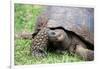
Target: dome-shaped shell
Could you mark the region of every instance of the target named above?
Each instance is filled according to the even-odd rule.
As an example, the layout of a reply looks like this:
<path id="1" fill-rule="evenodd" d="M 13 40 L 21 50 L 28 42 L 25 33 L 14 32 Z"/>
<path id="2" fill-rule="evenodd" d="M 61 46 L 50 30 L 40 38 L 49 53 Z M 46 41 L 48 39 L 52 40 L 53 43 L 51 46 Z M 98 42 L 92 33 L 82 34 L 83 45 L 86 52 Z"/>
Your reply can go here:
<path id="1" fill-rule="evenodd" d="M 62 27 L 67 30 L 74 32 L 78 35 L 84 38 L 84 40 L 85 40 L 93 44 L 94 44 L 94 9 L 93 8 L 89 8 L 75 7 L 63 7 L 55 6 L 57 7 L 53 6 L 48 6 L 46 11 L 45 11 L 47 15 L 45 16 L 48 17 L 47 27 L 51 28 L 58 27 Z"/>

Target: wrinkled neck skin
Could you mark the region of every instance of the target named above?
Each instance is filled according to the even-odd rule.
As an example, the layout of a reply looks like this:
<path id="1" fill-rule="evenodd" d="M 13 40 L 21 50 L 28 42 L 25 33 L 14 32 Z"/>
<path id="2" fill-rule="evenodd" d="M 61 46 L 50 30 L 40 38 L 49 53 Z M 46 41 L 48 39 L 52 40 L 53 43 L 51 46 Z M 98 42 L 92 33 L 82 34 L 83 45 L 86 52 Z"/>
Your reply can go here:
<path id="1" fill-rule="evenodd" d="M 64 39 L 61 43 L 61 44 L 64 49 L 68 49 L 71 44 L 71 38 L 67 32 L 65 35 L 64 33 L 65 37 Z"/>

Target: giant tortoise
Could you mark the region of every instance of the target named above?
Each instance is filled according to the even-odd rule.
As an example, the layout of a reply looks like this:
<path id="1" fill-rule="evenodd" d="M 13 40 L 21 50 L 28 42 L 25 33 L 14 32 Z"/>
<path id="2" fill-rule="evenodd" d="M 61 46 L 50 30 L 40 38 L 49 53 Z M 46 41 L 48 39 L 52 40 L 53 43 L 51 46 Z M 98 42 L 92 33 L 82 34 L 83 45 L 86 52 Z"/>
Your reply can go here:
<path id="1" fill-rule="evenodd" d="M 57 6 L 46 6 L 42 13 L 41 14 L 37 19 L 37 21 L 35 31 L 32 35 L 33 36 L 31 49 L 32 49 L 32 55 L 37 56 L 42 56 L 46 55 L 47 48 L 53 48 L 57 50 L 64 51 L 69 51 L 70 53 L 74 53 L 81 56 L 84 60 L 89 60 L 89 61 L 94 59 L 94 9 L 92 8 L 77 7 L 73 7 Z M 38 50 L 35 50 L 36 49 Z"/>

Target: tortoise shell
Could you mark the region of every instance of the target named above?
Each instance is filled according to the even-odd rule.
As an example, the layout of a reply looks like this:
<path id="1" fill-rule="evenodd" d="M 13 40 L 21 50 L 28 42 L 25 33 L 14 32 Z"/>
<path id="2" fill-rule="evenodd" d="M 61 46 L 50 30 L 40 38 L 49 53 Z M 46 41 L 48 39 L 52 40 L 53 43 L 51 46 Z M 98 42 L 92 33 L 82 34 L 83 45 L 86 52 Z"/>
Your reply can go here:
<path id="1" fill-rule="evenodd" d="M 41 29 L 44 27 L 53 28 L 61 27 L 65 29 L 66 30 L 71 31 L 84 38 L 84 40 L 85 40 L 91 43 L 92 44 L 94 44 L 94 9 L 92 8 L 76 7 L 72 7 L 58 6 L 49 6 L 45 7 L 45 8 L 42 14 L 39 16 L 38 21 L 38 28 Z"/>

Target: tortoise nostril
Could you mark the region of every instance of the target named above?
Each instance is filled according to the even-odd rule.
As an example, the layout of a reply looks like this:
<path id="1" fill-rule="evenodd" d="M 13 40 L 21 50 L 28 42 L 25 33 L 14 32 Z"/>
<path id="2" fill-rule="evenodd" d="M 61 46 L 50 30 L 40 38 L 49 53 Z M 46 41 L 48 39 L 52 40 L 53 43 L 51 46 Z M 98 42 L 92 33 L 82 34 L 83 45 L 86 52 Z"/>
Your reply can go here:
<path id="1" fill-rule="evenodd" d="M 55 35 L 55 32 L 51 32 L 52 35 Z"/>

